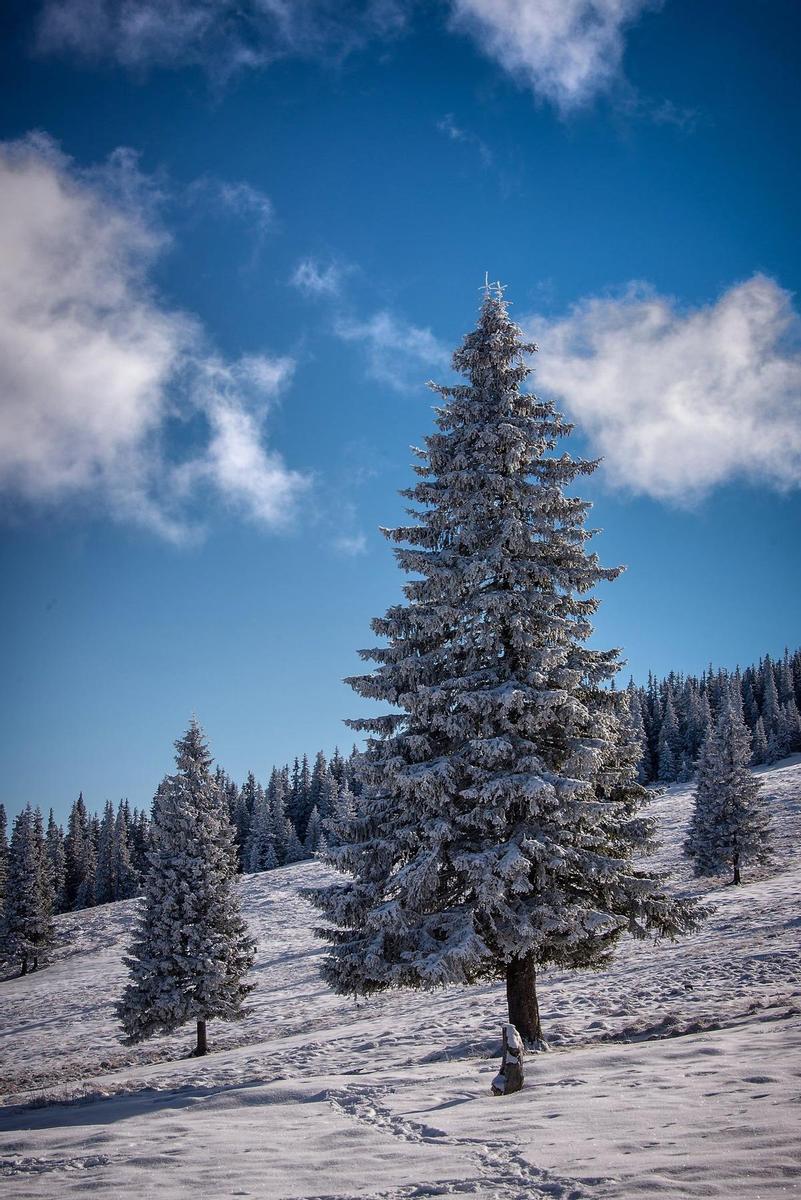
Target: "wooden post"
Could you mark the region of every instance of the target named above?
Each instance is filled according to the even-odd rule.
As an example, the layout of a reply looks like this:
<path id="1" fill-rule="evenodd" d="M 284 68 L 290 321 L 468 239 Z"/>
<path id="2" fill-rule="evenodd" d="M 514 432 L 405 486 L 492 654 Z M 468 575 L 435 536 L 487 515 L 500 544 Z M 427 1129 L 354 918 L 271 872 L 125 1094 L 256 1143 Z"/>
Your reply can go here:
<path id="1" fill-rule="evenodd" d="M 493 1095 L 504 1095 L 513 1093 L 522 1089 L 524 1080 L 523 1058 L 525 1053 L 523 1042 L 517 1029 L 511 1024 L 504 1024 L 502 1028 L 503 1049 L 501 1066 L 498 1074 L 493 1081 L 491 1087 Z"/>
<path id="2" fill-rule="evenodd" d="M 207 1052 L 207 1042 L 206 1023 L 205 1019 L 197 1020 L 197 1043 L 195 1053 L 196 1056 L 204 1056 Z"/>

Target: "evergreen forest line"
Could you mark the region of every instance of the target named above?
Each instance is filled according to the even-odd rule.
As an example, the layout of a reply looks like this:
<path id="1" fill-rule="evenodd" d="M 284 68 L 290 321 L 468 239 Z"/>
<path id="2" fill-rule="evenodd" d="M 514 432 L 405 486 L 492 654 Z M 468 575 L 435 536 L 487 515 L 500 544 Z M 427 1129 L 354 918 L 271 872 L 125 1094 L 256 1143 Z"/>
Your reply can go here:
<path id="1" fill-rule="evenodd" d="M 769 764 L 801 749 L 801 652 L 801 648 L 775 659 L 769 655 L 741 671 L 709 668 L 699 676 L 671 673 L 661 680 L 650 674 L 645 687 L 630 682 L 626 690 L 635 735 L 640 747 L 639 778 L 643 784 L 689 782 L 696 776 L 700 753 L 732 688 L 741 695 L 743 717 L 751 738 L 752 765 Z M 234 831 L 239 872 L 254 873 L 313 858 L 333 836 L 333 826 L 347 814 L 360 790 L 356 748 L 346 758 L 337 748 L 329 760 L 322 750 L 272 769 L 264 785 L 250 772 L 240 786 L 219 766 L 214 781 L 224 799 Z M 107 800 L 102 813 L 90 813 L 81 793 L 73 804 L 65 828 L 58 823 L 51 808 L 46 823 L 39 807 L 28 805 L 15 820 L 25 825 L 24 838 L 33 861 L 39 860 L 40 887 L 49 892 L 51 912 L 61 913 L 134 897 L 140 893 L 151 842 L 151 825 L 165 781 L 157 789 L 149 812 L 123 800 L 115 807 Z M 10 850 L 5 809 L 0 804 L 0 907 L 8 888 Z"/>
<path id="2" fill-rule="evenodd" d="M 719 716 L 723 704 L 733 688 L 740 693 L 743 716 L 751 737 L 751 765 L 771 764 L 801 749 L 801 648 L 792 653 L 787 649 L 780 660 L 767 655 L 755 665 L 729 672 L 711 666 L 700 676 L 671 673 L 662 680 L 650 675 L 646 686 L 628 685 L 629 706 L 641 750 L 639 773 L 640 783 L 690 782 L 695 776 L 702 747 Z"/>

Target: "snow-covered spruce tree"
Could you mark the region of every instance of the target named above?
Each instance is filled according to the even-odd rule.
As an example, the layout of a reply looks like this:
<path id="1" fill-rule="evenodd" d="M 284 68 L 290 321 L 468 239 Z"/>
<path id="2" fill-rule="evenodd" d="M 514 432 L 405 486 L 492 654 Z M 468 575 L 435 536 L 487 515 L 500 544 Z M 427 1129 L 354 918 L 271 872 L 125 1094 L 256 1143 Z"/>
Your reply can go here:
<path id="1" fill-rule="evenodd" d="M 649 839 L 649 823 L 637 814 L 648 793 L 635 779 L 639 756 L 623 693 L 607 686 L 618 668 L 617 652 L 586 647 L 598 599 L 587 594 L 602 580 L 615 579 L 619 569 L 604 569 L 586 547 L 588 503 L 565 494 L 565 488 L 598 464 L 551 453 L 571 428 L 551 404 L 524 390 L 529 352 L 499 290 L 485 298 L 477 329 L 468 335 L 452 361 L 466 382 L 454 387 L 432 386 L 445 400 L 416 470 L 420 481 L 406 492 L 415 524 L 387 531 L 401 568 L 413 576 L 404 586 L 407 603 L 394 606 L 371 627 L 388 645 L 361 652 L 377 669 L 348 681 L 361 696 L 386 702 L 402 711 L 349 723 L 370 734 L 360 768 L 365 790 L 351 822 L 338 821 L 339 844 L 329 848 L 330 859 L 353 879 L 308 893 L 331 923 L 321 934 L 333 945 L 322 966 L 325 977 L 339 993 L 366 994 L 397 986 L 422 987 L 505 978 L 510 1020 L 530 1045 L 542 1042 L 535 976 L 541 966 L 592 967 L 605 963 L 622 934 L 675 936 L 695 926 L 698 910 L 666 894 L 660 878 L 634 863 Z"/>
<path id="2" fill-rule="evenodd" d="M 732 884 L 741 884 L 741 867 L 749 863 L 767 864 L 771 855 L 771 825 L 768 805 L 762 794 L 762 782 L 748 769 L 752 756 L 751 739 L 743 719 L 739 694 L 723 701 L 715 729 L 707 737 L 700 755 L 693 810 L 684 847 L 686 854 L 693 859 L 694 872 L 700 876 L 714 876 L 732 870 Z"/>
<path id="3" fill-rule="evenodd" d="M 104 809 L 100 832 L 94 878 L 94 900 L 96 904 L 102 904 L 115 900 L 114 873 L 114 831 L 115 817 L 112 804 L 107 799 Z"/>
<path id="4" fill-rule="evenodd" d="M 680 772 L 682 753 L 682 742 L 672 689 L 668 687 L 659 739 L 659 780 L 666 783 L 675 782 Z"/>
<path id="5" fill-rule="evenodd" d="M 88 903 L 93 903 L 94 880 L 94 851 L 92 843 L 89 818 L 82 793 L 80 793 L 69 814 L 64 846 L 65 852 L 65 903 L 67 908 L 83 908 Z M 92 896 L 88 898 L 91 890 Z"/>
<path id="6" fill-rule="evenodd" d="M 5 807 L 0 803 L 0 920 L 2 920 L 7 884 L 8 857 L 9 851 L 7 833 L 7 817 Z"/>
<path id="7" fill-rule="evenodd" d="M 306 834 L 304 845 L 305 850 L 308 856 L 313 857 L 319 848 L 322 835 L 322 825 L 320 816 L 316 804 L 312 809 L 307 823 Z"/>
<path id="8" fill-rule="evenodd" d="M 38 968 L 52 941 L 53 933 L 53 889 L 41 813 L 29 805 L 15 817 L 9 852 L 6 896 L 2 927 L 2 941 L 4 953 L 9 957 L 20 960 L 22 974 Z"/>
<path id="9" fill-rule="evenodd" d="M 159 1033 L 170 1033 L 192 1019 L 197 1023 L 197 1055 L 207 1053 L 206 1023 L 213 1018 L 231 1022 L 245 1016 L 244 1002 L 252 987 L 243 980 L 253 961 L 255 948 L 241 915 L 234 882 L 237 866 L 234 834 L 226 807 L 210 771 L 211 758 L 201 729 L 194 719 L 185 735 L 176 743 L 178 771 L 160 791 L 153 823 L 149 867 L 144 884 L 144 900 L 129 957 L 130 980 L 117 1007 L 126 1043 L 135 1043 Z"/>
<path id="10" fill-rule="evenodd" d="M 113 884 L 115 900 L 122 900 L 134 897 L 138 891 L 138 882 L 137 874 L 132 864 L 128 831 L 128 826 L 122 806 L 119 806 L 115 820 L 113 846 Z"/>
<path id="11" fill-rule="evenodd" d="M 760 765 L 766 761 L 767 751 L 767 740 L 765 734 L 764 723 L 761 716 L 756 721 L 754 733 L 752 739 L 752 765 Z"/>
<path id="12" fill-rule="evenodd" d="M 49 812 L 49 817 L 45 837 L 46 849 L 53 891 L 53 900 L 54 912 L 59 913 L 66 911 L 65 888 L 65 865 L 64 838 L 62 829 L 56 822 L 52 807 Z"/>
<path id="13" fill-rule="evenodd" d="M 263 793 L 259 798 L 255 807 L 245 849 L 244 866 L 246 872 L 253 873 L 273 869 L 279 865 L 275 847 L 276 841 L 272 809 L 267 798 Z"/>

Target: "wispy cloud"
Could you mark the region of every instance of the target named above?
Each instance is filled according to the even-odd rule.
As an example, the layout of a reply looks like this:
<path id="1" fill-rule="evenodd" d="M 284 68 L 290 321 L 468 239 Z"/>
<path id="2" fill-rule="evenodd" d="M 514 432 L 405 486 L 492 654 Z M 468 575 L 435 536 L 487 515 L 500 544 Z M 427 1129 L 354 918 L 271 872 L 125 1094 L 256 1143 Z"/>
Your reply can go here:
<path id="1" fill-rule="evenodd" d="M 338 535 L 333 538 L 332 545 L 335 551 L 347 557 L 357 557 L 367 553 L 367 540 L 365 534 L 361 533 L 354 534 L 344 534 Z"/>
<path id="2" fill-rule="evenodd" d="M 220 79 L 242 69 L 263 67 L 286 57 L 322 58 L 338 61 L 368 44 L 372 39 L 394 37 L 405 29 L 410 5 L 408 0 L 44 0 L 38 24 L 38 47 L 44 52 L 72 52 L 88 59 L 114 61 L 128 68 L 145 69 L 154 66 L 199 65 Z"/>
<path id="3" fill-rule="evenodd" d="M 453 114 L 449 113 L 436 122 L 437 130 L 452 141 L 473 147 L 476 151 L 482 163 L 486 167 L 492 166 L 493 155 L 486 143 L 478 136 L 460 126 L 456 122 Z"/>
<path id="4" fill-rule="evenodd" d="M 312 257 L 306 257 L 298 263 L 290 278 L 290 284 L 307 296 L 331 298 L 337 296 L 341 293 L 345 276 L 351 269 L 332 261 L 324 265 Z"/>
<path id="5" fill-rule="evenodd" d="M 227 217 L 239 222 L 247 233 L 249 250 L 245 259 L 245 267 L 252 268 L 257 264 L 275 220 L 274 207 L 269 196 L 248 182 L 227 180 L 207 175 L 193 181 L 184 191 L 182 199 L 194 216 L 212 217 L 216 220 Z"/>
<path id="6" fill-rule="evenodd" d="M 625 44 L 625 30 L 647 10 L 659 7 L 662 0 L 451 0 L 452 24 L 455 29 L 471 36 L 480 51 L 497 62 L 504 71 L 565 114 L 582 106 L 609 89 L 620 78 Z"/>
<path id="7" fill-rule="evenodd" d="M 118 519 L 142 524 L 175 541 L 190 535 L 197 525 L 198 488 L 202 484 L 264 526 L 275 527 L 286 522 L 306 481 L 265 444 L 265 423 L 269 408 L 291 375 L 292 361 L 282 357 L 252 356 L 228 363 L 212 352 L 198 321 L 161 303 L 148 276 L 168 240 L 149 205 L 140 201 L 149 188 L 130 155 L 118 152 L 102 170 L 80 172 L 48 139 L 36 136 L 0 147 L 0 491 L 8 501 L 55 505 L 80 497 Z M 205 432 L 182 460 L 170 447 L 169 428 L 198 422 Z"/>
<path id="8" fill-rule="evenodd" d="M 259 189 L 244 181 L 232 181 L 207 179 L 202 182 L 208 193 L 215 198 L 220 207 L 234 215 L 251 223 L 259 236 L 263 238 L 273 224 L 274 212 L 272 202 L 268 196 Z"/>
<path id="9" fill-rule="evenodd" d="M 559 396 L 603 457 L 608 481 L 624 490 L 678 503 L 691 503 L 718 485 L 739 477 L 783 491 L 801 485 L 801 318 L 793 306 L 791 296 L 772 279 L 759 274 L 730 288 L 714 303 L 687 311 L 642 285 L 632 285 L 622 297 L 586 299 L 560 320 L 531 317 L 525 323 L 541 349 L 536 361 L 538 388 Z"/>
<path id="10" fill-rule="evenodd" d="M 367 319 L 337 318 L 334 326 L 335 332 L 343 341 L 359 343 L 365 352 L 367 372 L 375 379 L 401 392 L 420 384 L 427 369 L 446 369 L 450 361 L 450 353 L 443 343 L 427 328 L 418 327 L 387 311 L 379 311 Z"/>

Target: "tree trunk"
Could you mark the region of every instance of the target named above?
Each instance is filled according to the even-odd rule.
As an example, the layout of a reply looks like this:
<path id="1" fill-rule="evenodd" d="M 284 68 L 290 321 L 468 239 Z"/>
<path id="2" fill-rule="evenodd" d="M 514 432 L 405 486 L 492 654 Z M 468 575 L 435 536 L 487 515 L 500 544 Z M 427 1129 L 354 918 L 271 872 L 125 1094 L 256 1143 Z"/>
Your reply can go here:
<path id="1" fill-rule="evenodd" d="M 25 976 L 28 972 L 28 962 L 27 957 L 23 957 L 21 963 L 21 976 Z"/>
<path id="2" fill-rule="evenodd" d="M 205 1019 L 197 1021 L 197 1043 L 195 1053 L 196 1056 L 204 1056 L 207 1052 L 207 1046 L 206 1023 Z"/>
<path id="3" fill-rule="evenodd" d="M 738 855 L 734 857 L 733 870 L 733 878 L 732 883 L 735 885 L 741 885 L 741 879 L 739 861 L 739 857 Z"/>
<path id="4" fill-rule="evenodd" d="M 522 957 L 511 960 L 506 967 L 506 982 L 509 1022 L 516 1027 L 528 1048 L 541 1049 L 546 1048 L 543 1036 L 537 999 L 535 962 L 533 952 Z"/>

